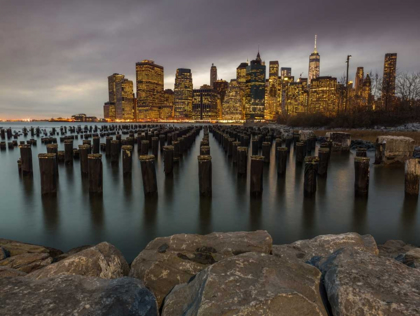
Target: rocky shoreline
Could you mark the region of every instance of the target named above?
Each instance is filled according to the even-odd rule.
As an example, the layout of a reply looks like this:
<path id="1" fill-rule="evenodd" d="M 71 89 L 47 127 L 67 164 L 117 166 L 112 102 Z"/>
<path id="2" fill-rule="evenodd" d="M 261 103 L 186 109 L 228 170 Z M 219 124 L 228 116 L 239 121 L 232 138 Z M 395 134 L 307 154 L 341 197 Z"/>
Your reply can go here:
<path id="1" fill-rule="evenodd" d="M 250 315 L 420 315 L 420 248 L 393 240 L 378 246 L 372 236 L 353 233 L 334 235 L 324 235 L 283 245 L 273 245 L 271 236 L 265 231 L 247 232 L 214 233 L 207 235 L 182 234 L 157 238 L 149 243 L 129 265 L 119 250 L 107 242 L 73 249 L 66 253 L 56 249 L 4 239 L 0 239 L 0 315 Z"/>

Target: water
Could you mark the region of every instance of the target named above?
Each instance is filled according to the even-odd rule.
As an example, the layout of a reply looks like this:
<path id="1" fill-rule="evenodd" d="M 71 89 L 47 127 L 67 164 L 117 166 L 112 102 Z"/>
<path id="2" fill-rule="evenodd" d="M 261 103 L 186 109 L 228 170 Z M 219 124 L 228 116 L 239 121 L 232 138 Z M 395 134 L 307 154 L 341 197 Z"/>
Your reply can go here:
<path id="1" fill-rule="evenodd" d="M 19 177 L 16 161 L 21 156 L 18 148 L 0 152 L 0 237 L 49 246 L 66 251 L 74 247 L 108 241 L 120 249 L 130 263 L 153 238 L 180 233 L 191 233 L 206 234 L 214 231 L 267 230 L 277 244 L 288 243 L 301 239 L 311 238 L 321 234 L 341 233 L 353 231 L 362 234 L 372 234 L 379 244 L 391 239 L 400 239 L 413 244 L 420 244 L 420 220 L 417 215 L 419 207 L 417 199 L 406 198 L 404 192 L 404 167 L 371 166 L 369 199 L 355 198 L 353 186 L 354 176 L 353 158 L 355 154 L 332 154 L 327 180 L 319 179 L 317 192 L 314 198 L 303 198 L 303 167 L 295 166 L 293 149 L 290 154 L 285 178 L 278 178 L 274 161 L 274 145 L 271 152 L 272 163 L 266 166 L 264 172 L 264 190 L 261 198 L 257 199 L 249 197 L 249 172 L 247 179 L 238 178 L 235 167 L 210 133 L 210 141 L 213 169 L 213 198 L 199 198 L 198 185 L 198 166 L 199 142 L 203 135 L 202 131 L 191 149 L 176 166 L 172 177 L 165 177 L 160 152 L 156 162 L 159 197 L 155 199 L 145 199 L 143 192 L 140 165 L 137 158 L 133 157 L 133 172 L 131 177 L 123 177 L 121 162 L 119 167 L 112 166 L 109 159 L 103 154 L 104 176 L 103 197 L 91 197 L 88 192 L 88 183 L 81 175 L 79 161 L 75 161 L 73 167 L 59 164 L 59 187 L 57 197 L 41 198 L 37 153 L 46 152 L 46 147 L 38 140 L 38 146 L 33 148 L 34 177 Z M 44 123 L 1 123 L 1 127 L 10 127 L 20 130 L 24 126 L 58 127 L 69 123 Z M 79 139 L 74 141 L 74 148 L 83 141 Z M 64 150 L 64 144 L 59 142 L 59 150 Z M 368 153 L 372 162 L 374 153 Z"/>

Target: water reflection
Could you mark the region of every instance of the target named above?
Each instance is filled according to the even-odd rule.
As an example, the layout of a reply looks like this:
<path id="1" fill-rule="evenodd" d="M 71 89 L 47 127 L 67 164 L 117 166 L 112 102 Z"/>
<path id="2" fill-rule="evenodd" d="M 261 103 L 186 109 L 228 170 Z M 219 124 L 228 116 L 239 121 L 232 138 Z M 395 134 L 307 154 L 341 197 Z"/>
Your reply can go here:
<path id="1" fill-rule="evenodd" d="M 103 195 L 101 194 L 89 194 L 89 200 L 91 219 L 92 228 L 96 230 L 96 231 L 100 231 L 103 226 L 104 222 L 104 210 Z"/>
<path id="2" fill-rule="evenodd" d="M 250 197 L 249 212 L 249 230 L 258 230 L 261 226 L 262 206 L 262 199 L 258 197 Z"/>
<path id="3" fill-rule="evenodd" d="M 143 214 L 144 218 L 143 225 L 144 230 L 147 232 L 147 235 L 152 236 L 156 236 L 156 223 L 158 208 L 158 196 L 152 196 L 148 197 L 145 197 L 144 203 Z"/>
<path id="4" fill-rule="evenodd" d="M 59 205 L 57 200 L 58 200 L 57 196 L 45 195 L 41 197 L 42 203 L 43 212 L 44 226 L 49 232 L 56 232 L 59 222 Z"/>
<path id="5" fill-rule="evenodd" d="M 368 197 L 366 196 L 358 196 L 356 195 L 353 202 L 353 214 L 352 231 L 357 231 L 363 234 L 367 233 L 366 222 L 367 217 L 367 213 Z"/>
<path id="6" fill-rule="evenodd" d="M 315 235 L 314 227 L 316 226 L 315 217 L 316 219 L 316 207 L 315 205 L 316 199 L 315 195 L 310 197 L 304 197 L 303 199 L 302 210 L 302 233 L 304 237 L 304 239 L 310 238 Z"/>
<path id="7" fill-rule="evenodd" d="M 132 195 L 132 174 L 130 173 L 123 175 L 123 184 L 125 201 L 129 203 L 131 201 Z"/>
<path id="8" fill-rule="evenodd" d="M 25 201 L 26 205 L 30 205 L 33 201 L 34 187 L 34 181 L 32 176 L 21 176 L 20 179 L 23 189 L 23 198 Z"/>
<path id="9" fill-rule="evenodd" d="M 200 234 L 208 234 L 212 232 L 213 231 L 212 224 L 212 198 L 210 197 L 200 197 L 199 208 L 199 228 Z"/>

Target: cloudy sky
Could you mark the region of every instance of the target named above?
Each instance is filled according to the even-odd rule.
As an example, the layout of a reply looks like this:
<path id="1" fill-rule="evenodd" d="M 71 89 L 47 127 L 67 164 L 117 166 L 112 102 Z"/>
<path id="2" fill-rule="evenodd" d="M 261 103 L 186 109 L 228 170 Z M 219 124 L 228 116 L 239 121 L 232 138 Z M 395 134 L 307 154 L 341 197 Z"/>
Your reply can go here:
<path id="1" fill-rule="evenodd" d="M 331 75 L 341 78 L 344 72 L 346 55 L 351 53 L 351 79 L 357 66 L 364 66 L 365 70 L 382 73 L 384 53 L 398 52 L 398 71 L 403 72 L 420 72 L 420 66 L 420 0 L 356 0 L 348 1 L 326 0 L 252 0 L 156 0 L 146 1 L 32 0 L 0 0 L 0 119 L 66 117 L 79 112 L 102 117 L 102 107 L 107 98 L 107 76 L 118 71 L 135 82 L 135 63 L 144 59 L 152 59 L 165 68 L 165 88 L 173 88 L 176 67 L 192 68 L 194 87 L 209 83 L 209 70 L 212 63 L 217 66 L 220 79 L 230 80 L 236 76 L 236 68 L 240 62 L 253 59 L 259 47 L 263 61 L 278 60 L 281 67 L 292 67 L 292 74 L 298 78 L 301 73 L 307 78 L 309 54 L 313 51 L 314 34 L 318 34 L 318 50 L 321 56 L 321 75 Z"/>

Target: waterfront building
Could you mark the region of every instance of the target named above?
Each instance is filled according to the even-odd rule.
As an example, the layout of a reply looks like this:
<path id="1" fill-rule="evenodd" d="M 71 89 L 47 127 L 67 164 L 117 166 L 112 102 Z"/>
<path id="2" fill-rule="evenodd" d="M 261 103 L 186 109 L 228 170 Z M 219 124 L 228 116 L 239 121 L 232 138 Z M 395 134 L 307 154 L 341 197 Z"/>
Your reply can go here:
<path id="1" fill-rule="evenodd" d="M 146 60 L 136 63 L 137 100 L 137 110 L 139 119 L 147 119 L 152 118 L 159 107 L 163 105 L 164 99 L 164 69 L 162 66 L 155 64 L 153 60 Z"/>
<path id="2" fill-rule="evenodd" d="M 111 108 L 111 113 L 112 113 L 109 118 L 110 120 L 121 119 L 122 117 L 122 109 L 116 107 L 116 84 L 123 80 L 125 76 L 121 74 L 115 73 L 110 76 L 108 76 L 108 93 L 109 97 L 108 102 L 107 101 L 104 105 L 104 114 L 105 116 L 105 108 L 109 114 Z"/>
<path id="3" fill-rule="evenodd" d="M 227 90 L 228 90 L 229 83 L 225 80 L 221 79 L 219 80 L 214 81 L 212 88 L 213 87 L 220 95 L 220 96 L 222 104 L 223 104 Z"/>
<path id="4" fill-rule="evenodd" d="M 247 76 L 245 96 L 245 118 L 248 120 L 260 120 L 264 119 L 265 101 L 266 68 L 263 64 L 259 52 L 258 53 L 256 59 L 251 61 L 251 64 L 247 66 Z"/>
<path id="5" fill-rule="evenodd" d="M 397 53 L 389 53 L 385 55 L 384 66 L 383 80 L 382 87 L 382 103 L 385 110 L 390 109 L 395 99 L 396 72 L 397 58 Z"/>
<path id="6" fill-rule="evenodd" d="M 107 120 L 111 121 L 115 121 L 116 117 L 115 104 L 111 102 L 106 102 L 103 107 L 104 114 L 104 118 Z"/>
<path id="7" fill-rule="evenodd" d="M 275 119 L 278 112 L 279 99 L 278 98 L 279 73 L 279 65 L 278 61 L 269 61 L 269 76 L 268 83 L 266 86 L 265 114 L 265 120 L 271 120 Z"/>
<path id="8" fill-rule="evenodd" d="M 174 91 L 174 118 L 179 119 L 190 119 L 192 116 L 193 90 L 192 74 L 190 69 L 180 68 L 176 72 Z"/>
<path id="9" fill-rule="evenodd" d="M 294 82 L 294 76 L 281 76 L 280 78 L 279 76 L 278 91 L 278 105 L 279 103 L 278 110 L 278 114 L 287 114 L 286 102 L 287 92 L 287 91 L 289 84 Z"/>
<path id="10" fill-rule="evenodd" d="M 242 120 L 243 118 L 242 95 L 241 90 L 239 86 L 238 81 L 234 79 L 232 79 L 229 84 L 228 91 L 227 89 L 226 95 L 222 104 L 222 118 L 225 120 Z"/>
<path id="11" fill-rule="evenodd" d="M 214 82 L 216 82 L 217 78 L 217 68 L 213 63 L 210 70 L 210 86 L 214 88 Z"/>
<path id="12" fill-rule="evenodd" d="M 219 113 L 221 109 L 221 103 L 220 94 L 214 89 L 209 85 L 204 85 L 198 89 L 193 89 L 193 103 L 192 118 L 195 120 L 215 120 L 220 118 Z"/>
<path id="13" fill-rule="evenodd" d="M 286 113 L 289 115 L 295 115 L 305 113 L 307 113 L 308 109 L 308 99 L 309 95 L 306 77 L 305 80 L 300 80 L 296 82 L 291 82 L 287 85 L 285 101 L 286 105 Z"/>
<path id="14" fill-rule="evenodd" d="M 245 115 L 245 108 L 244 110 L 245 100 L 246 82 L 247 72 L 248 62 L 243 62 L 237 67 L 236 74 L 236 80 L 240 91 L 241 99 L 241 103 L 242 119 L 244 119 Z"/>
<path id="15" fill-rule="evenodd" d="M 309 62 L 308 81 L 309 85 L 310 85 L 312 80 L 319 77 L 320 75 L 320 56 L 317 50 L 317 37 L 315 34 L 315 40 L 314 49 L 313 53 L 309 56 Z"/>
<path id="16" fill-rule="evenodd" d="M 133 81 L 126 79 L 124 79 L 116 84 L 116 108 L 121 110 L 121 116 L 116 118 L 121 120 L 130 121 L 134 121 L 134 113 L 135 109 L 133 87 Z"/>
<path id="17" fill-rule="evenodd" d="M 292 72 L 292 68 L 288 67 L 282 67 L 281 70 L 281 77 L 290 77 Z"/>
<path id="18" fill-rule="evenodd" d="M 362 67 L 357 67 L 357 69 L 355 79 L 355 83 L 354 85 L 355 89 L 355 93 L 356 95 L 360 95 L 362 91 L 364 76 L 364 68 Z"/>
<path id="19" fill-rule="evenodd" d="M 309 111 L 312 113 L 321 113 L 327 116 L 334 116 L 338 113 L 337 92 L 337 79 L 333 77 L 329 76 L 321 76 L 317 78 L 312 80 L 309 91 Z"/>

